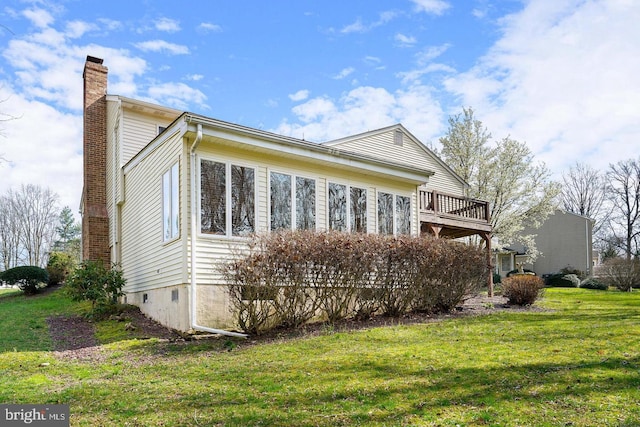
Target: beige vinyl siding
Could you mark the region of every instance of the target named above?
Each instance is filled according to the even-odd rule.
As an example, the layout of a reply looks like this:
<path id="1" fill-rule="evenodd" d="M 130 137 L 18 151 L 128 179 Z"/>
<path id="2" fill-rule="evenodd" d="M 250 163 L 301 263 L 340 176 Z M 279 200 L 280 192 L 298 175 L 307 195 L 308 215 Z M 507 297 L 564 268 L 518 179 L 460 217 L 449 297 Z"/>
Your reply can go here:
<path id="1" fill-rule="evenodd" d="M 132 292 L 180 284 L 184 282 L 186 228 L 184 222 L 189 212 L 184 202 L 187 176 L 186 165 L 188 158 L 185 154 L 182 137 L 178 134 L 172 137 L 125 174 L 126 191 L 124 203 L 122 207 L 122 265 L 127 281 L 125 291 Z M 162 212 L 163 195 L 162 186 L 162 176 L 175 162 L 179 162 L 180 174 L 180 234 L 178 238 L 167 242 L 163 241 Z"/>
<path id="2" fill-rule="evenodd" d="M 123 117 L 122 124 L 124 137 L 122 151 L 122 164 L 124 165 L 158 135 L 158 126 L 167 127 L 171 122 L 170 120 L 128 109 L 123 109 Z"/>
<path id="3" fill-rule="evenodd" d="M 368 134 L 361 138 L 349 140 L 331 145 L 342 150 L 363 154 L 390 161 L 434 171 L 434 175 L 430 177 L 426 188 L 455 195 L 464 195 L 464 185 L 444 167 L 423 147 L 406 133 L 403 134 L 403 145 L 399 146 L 394 143 L 395 128 L 391 128 L 385 132 Z"/>
<path id="4" fill-rule="evenodd" d="M 369 234 L 377 231 L 377 190 L 385 191 L 411 197 L 412 207 L 412 233 L 418 234 L 418 223 L 416 187 L 403 183 L 396 183 L 387 179 L 364 176 L 356 171 L 348 171 L 328 166 L 311 163 L 222 146 L 203 143 L 198 148 L 198 163 L 203 159 L 235 164 L 243 166 L 255 167 L 256 173 L 257 214 L 256 223 L 257 232 L 268 232 L 270 223 L 269 212 L 269 176 L 272 171 L 308 178 L 316 179 L 316 229 L 320 231 L 327 229 L 327 182 L 335 182 L 367 189 L 367 226 Z M 199 233 L 197 237 L 197 284 L 223 284 L 219 269 L 221 264 L 239 250 L 246 248 L 246 238 L 206 235 Z"/>

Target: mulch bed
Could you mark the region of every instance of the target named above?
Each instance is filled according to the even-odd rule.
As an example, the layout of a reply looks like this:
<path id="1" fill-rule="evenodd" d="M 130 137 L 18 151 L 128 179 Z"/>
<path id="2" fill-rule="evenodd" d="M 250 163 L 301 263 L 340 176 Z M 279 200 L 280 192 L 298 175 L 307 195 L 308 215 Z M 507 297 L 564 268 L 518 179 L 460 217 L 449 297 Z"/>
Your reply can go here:
<path id="1" fill-rule="evenodd" d="M 259 336 L 251 337 L 246 341 L 238 341 L 244 346 L 318 335 L 326 332 L 328 328 L 334 332 L 366 329 L 376 327 L 406 324 L 427 323 L 455 317 L 486 314 L 502 311 L 535 311 L 541 309 L 534 307 L 507 306 L 505 297 L 499 296 L 491 297 L 479 296 L 470 299 L 450 313 L 433 315 L 423 314 L 410 314 L 397 318 L 378 316 L 368 320 L 347 320 L 331 326 L 322 323 L 310 324 L 298 329 L 274 330 Z M 56 357 L 65 359 L 88 360 L 104 359 L 102 348 L 96 340 L 94 324 L 91 320 L 80 316 L 67 317 L 63 316 L 54 316 L 47 319 Z M 133 327 L 132 335 L 140 339 L 157 338 L 167 341 L 188 343 L 183 335 L 147 318 L 137 307 L 128 306 L 125 312 L 120 315 L 121 320 L 130 323 Z M 211 336 L 204 339 L 230 339 L 227 337 Z"/>

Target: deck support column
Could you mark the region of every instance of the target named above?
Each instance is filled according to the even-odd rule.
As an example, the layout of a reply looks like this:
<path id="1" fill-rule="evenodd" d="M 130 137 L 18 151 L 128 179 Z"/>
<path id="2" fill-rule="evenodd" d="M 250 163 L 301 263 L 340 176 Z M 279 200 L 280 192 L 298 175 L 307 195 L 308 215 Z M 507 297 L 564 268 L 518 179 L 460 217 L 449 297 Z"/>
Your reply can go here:
<path id="1" fill-rule="evenodd" d="M 493 273 L 492 255 L 491 242 L 492 233 L 488 232 L 482 232 L 484 233 L 479 233 L 481 237 L 485 242 L 486 252 L 486 256 L 488 268 L 487 287 L 488 285 L 488 296 L 493 298 L 494 294 Z"/>

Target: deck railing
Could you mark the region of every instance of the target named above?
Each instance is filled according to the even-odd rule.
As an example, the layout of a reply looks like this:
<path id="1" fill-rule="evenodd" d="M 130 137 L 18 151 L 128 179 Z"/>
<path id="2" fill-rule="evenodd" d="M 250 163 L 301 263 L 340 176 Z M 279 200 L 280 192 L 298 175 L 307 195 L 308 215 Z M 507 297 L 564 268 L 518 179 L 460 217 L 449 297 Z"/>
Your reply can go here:
<path id="1" fill-rule="evenodd" d="M 438 215 L 448 215 L 481 221 L 489 222 L 490 215 L 488 202 L 480 200 L 456 196 L 438 192 L 421 190 L 419 198 L 421 212 L 429 212 Z"/>

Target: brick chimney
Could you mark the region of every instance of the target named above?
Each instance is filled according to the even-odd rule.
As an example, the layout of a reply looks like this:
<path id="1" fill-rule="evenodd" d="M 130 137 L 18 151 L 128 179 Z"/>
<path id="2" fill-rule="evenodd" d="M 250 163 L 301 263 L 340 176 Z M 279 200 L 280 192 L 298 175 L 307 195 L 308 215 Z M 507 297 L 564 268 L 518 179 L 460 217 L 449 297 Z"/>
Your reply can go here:
<path id="1" fill-rule="evenodd" d="M 107 75 L 108 69 L 103 65 L 103 59 L 87 56 L 83 75 L 84 85 L 83 157 L 84 167 L 84 182 L 82 202 L 82 246 L 83 260 L 101 260 L 110 265 L 109 226 L 109 222 L 106 199 L 107 134 L 106 124 L 107 108 L 106 96 L 107 90 Z"/>

